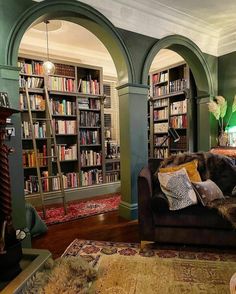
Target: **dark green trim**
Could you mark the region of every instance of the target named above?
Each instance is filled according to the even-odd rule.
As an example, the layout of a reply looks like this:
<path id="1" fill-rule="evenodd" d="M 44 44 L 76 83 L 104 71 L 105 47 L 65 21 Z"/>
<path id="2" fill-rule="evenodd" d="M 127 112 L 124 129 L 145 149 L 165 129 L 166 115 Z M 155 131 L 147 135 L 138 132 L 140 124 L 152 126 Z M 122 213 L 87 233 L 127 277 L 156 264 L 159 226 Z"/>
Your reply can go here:
<path id="1" fill-rule="evenodd" d="M 119 206 L 119 215 L 125 218 L 126 219 L 130 220 L 134 220 L 138 218 L 138 204 L 136 203 L 131 203 L 133 204 L 123 201 L 122 200 Z"/>
<path id="2" fill-rule="evenodd" d="M 118 90 L 128 87 L 133 87 L 140 88 L 149 89 L 149 86 L 144 84 L 129 83 L 125 83 L 127 84 L 123 84 L 116 87 L 117 91 Z"/>
<path id="3" fill-rule="evenodd" d="M 68 20 L 83 26 L 96 35 L 104 44 L 110 53 L 116 66 L 120 83 L 127 82 L 134 82 L 134 71 L 129 52 L 117 30 L 110 21 L 99 12 L 90 6 L 86 4 L 73 0 L 57 0 L 55 1 L 46 1 L 36 4 L 28 9 L 21 15 L 19 17 L 12 29 L 7 42 L 5 60 L 6 64 L 11 65 L 16 65 L 19 46 L 22 38 L 27 29 L 31 26 L 46 19 L 61 19 Z"/>
<path id="4" fill-rule="evenodd" d="M 143 65 L 142 81 L 143 85 L 147 83 L 148 74 L 153 60 L 157 53 L 162 49 L 170 49 L 181 55 L 189 65 L 192 71 L 200 94 L 211 93 L 209 94 L 213 95 L 214 91 L 213 81 L 210 69 L 208 63 L 204 57 L 202 52 L 199 48 L 194 42 L 187 38 L 180 35 L 171 35 L 164 38 L 156 42 L 149 52 L 147 56 Z"/>

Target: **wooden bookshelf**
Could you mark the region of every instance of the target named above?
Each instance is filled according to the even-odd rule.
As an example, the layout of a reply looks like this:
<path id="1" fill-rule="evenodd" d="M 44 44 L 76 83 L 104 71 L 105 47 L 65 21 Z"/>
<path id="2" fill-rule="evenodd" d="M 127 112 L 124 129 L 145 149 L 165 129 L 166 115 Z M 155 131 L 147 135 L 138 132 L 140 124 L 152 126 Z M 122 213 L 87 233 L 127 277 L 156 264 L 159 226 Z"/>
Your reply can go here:
<path id="1" fill-rule="evenodd" d="M 189 68 L 186 63 L 181 63 L 150 74 L 150 97 L 148 101 L 149 105 L 148 106 L 149 111 L 148 115 L 149 119 L 149 157 L 164 158 L 170 155 L 194 150 L 194 141 L 191 129 L 193 125 L 189 118 L 194 119 L 193 101 L 192 97 L 187 97 L 187 93 L 193 94 L 193 90 L 189 90 L 194 82 Z M 180 140 L 174 143 L 172 138 L 168 138 L 162 146 L 162 143 L 168 134 L 168 128 L 170 127 L 174 128 L 180 136 Z"/>
<path id="2" fill-rule="evenodd" d="M 47 119 L 48 115 L 45 110 L 45 96 L 44 85 L 47 84 L 51 110 L 56 136 L 57 145 L 63 176 L 64 188 L 68 190 L 111 182 L 107 177 L 105 155 L 104 123 L 103 78 L 102 68 L 83 65 L 65 63 L 56 61 L 55 63 L 56 69 L 55 74 L 48 77 L 43 77 L 42 66 L 43 61 L 20 57 L 17 65 L 21 68 L 19 80 L 20 92 L 20 102 L 22 126 L 23 163 L 25 183 L 25 194 L 28 196 L 34 196 L 38 194 L 38 188 L 35 164 L 35 156 L 31 137 L 31 131 L 35 132 L 38 144 L 38 149 L 42 156 L 40 167 L 42 171 L 42 176 L 47 175 L 55 175 L 56 170 L 56 166 L 52 160 L 44 159 L 45 155 L 51 155 L 52 149 L 52 141 L 49 135 L 49 122 L 44 122 L 43 119 Z M 34 130 L 30 129 L 24 85 L 27 83 L 29 89 L 31 106 L 33 117 L 35 121 Z M 58 188 L 57 178 L 50 180 L 45 191 L 50 193 L 55 192 Z M 119 177 L 114 177 L 115 182 Z"/>

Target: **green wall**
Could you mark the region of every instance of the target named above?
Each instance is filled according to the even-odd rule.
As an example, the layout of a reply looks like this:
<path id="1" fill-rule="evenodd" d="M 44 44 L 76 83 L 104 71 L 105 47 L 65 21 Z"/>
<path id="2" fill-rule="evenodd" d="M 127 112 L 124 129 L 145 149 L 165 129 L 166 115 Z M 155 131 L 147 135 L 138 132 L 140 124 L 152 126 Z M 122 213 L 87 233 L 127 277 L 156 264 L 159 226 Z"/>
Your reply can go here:
<path id="1" fill-rule="evenodd" d="M 236 95 L 236 52 L 233 52 L 219 57 L 218 62 L 219 86 L 218 90 L 218 94 L 225 97 L 227 99 L 229 108 L 227 109 L 231 110 L 231 106 L 235 95 Z M 234 113 L 230 121 L 230 126 L 235 126 L 236 124 L 236 113 Z M 230 110 L 228 113 L 227 111 L 227 116 L 226 121 L 229 116 Z"/>
<path id="2" fill-rule="evenodd" d="M 49 0 L 39 3 L 34 2 L 30 0 L 10 0 L 6 1 L 0 0 L 0 91 L 6 91 L 9 93 L 11 105 L 18 108 L 18 70 L 11 62 L 14 58 L 14 49 L 10 53 L 6 50 L 10 35 L 14 27 L 18 29 L 17 39 L 22 33 L 22 27 L 26 29 L 25 24 L 30 25 L 29 20 L 33 22 L 38 18 L 42 19 L 48 13 L 52 17 L 64 19 L 83 25 L 89 29 L 101 39 L 107 47 L 115 63 L 120 70 L 119 76 L 121 89 L 119 91 L 121 102 L 122 123 L 121 136 L 121 150 L 124 150 L 125 155 L 121 161 L 122 168 L 121 173 L 124 184 L 122 188 L 122 193 L 123 207 L 119 210 L 124 217 L 135 218 L 137 214 L 137 174 L 141 167 L 147 163 L 147 140 L 146 127 L 147 123 L 146 106 L 147 88 L 145 87 L 146 79 L 143 79 L 143 71 L 145 66 L 145 62 L 150 52 L 158 40 L 150 37 L 116 28 L 103 16 L 92 8 L 75 0 L 62 1 L 58 0 Z M 16 153 L 11 157 L 11 178 L 12 182 L 13 214 L 14 222 L 17 227 L 25 227 L 25 218 L 23 188 L 23 174 L 21 153 L 20 126 L 19 115 L 15 115 L 14 119 L 17 135 L 10 143 L 16 149 Z M 217 91 L 217 58 L 204 54 L 198 48 L 198 56 L 188 48 L 185 50 L 185 44 L 190 44 L 195 45 L 189 40 L 181 40 L 182 51 L 187 51 L 189 58 L 198 61 L 199 55 L 209 70 L 208 76 L 213 79 L 214 91 Z M 199 129 L 205 129 L 204 135 L 200 137 L 200 145 L 202 150 L 208 150 L 210 142 L 204 143 L 211 136 L 211 120 L 207 111 L 206 103 L 208 101 L 199 99 Z M 199 80 L 206 86 L 204 66 L 198 70 Z M 181 37 L 176 36 L 169 41 L 169 44 L 173 43 Z M 32 9 L 37 12 L 37 17 L 31 14 Z M 130 132 L 130 138 L 128 141 L 126 130 Z M 140 111 L 136 110 L 138 106 L 143 107 Z M 205 89 L 205 94 L 211 90 Z M 125 69 L 125 74 L 120 72 Z M 17 43 L 10 45 L 15 47 Z M 175 50 L 175 46 L 169 46 Z M 80 14 L 85 17 L 79 17 Z"/>

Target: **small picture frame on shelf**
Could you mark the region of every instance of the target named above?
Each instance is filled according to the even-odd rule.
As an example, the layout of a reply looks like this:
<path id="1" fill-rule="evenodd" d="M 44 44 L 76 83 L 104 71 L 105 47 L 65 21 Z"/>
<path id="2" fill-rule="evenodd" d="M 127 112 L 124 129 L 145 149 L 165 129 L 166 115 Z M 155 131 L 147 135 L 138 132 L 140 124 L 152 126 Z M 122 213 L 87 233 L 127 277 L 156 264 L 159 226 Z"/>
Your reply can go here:
<path id="1" fill-rule="evenodd" d="M 10 107 L 8 93 L 6 92 L 0 92 L 0 106 L 3 107 L 9 108 Z"/>

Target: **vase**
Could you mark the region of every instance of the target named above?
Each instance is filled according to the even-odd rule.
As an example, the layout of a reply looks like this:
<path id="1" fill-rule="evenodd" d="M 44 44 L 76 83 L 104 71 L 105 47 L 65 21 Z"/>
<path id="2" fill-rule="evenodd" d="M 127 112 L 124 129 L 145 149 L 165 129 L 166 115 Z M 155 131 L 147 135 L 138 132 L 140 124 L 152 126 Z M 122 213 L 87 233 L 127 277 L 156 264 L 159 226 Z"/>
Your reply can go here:
<path id="1" fill-rule="evenodd" d="M 219 136 L 218 139 L 218 145 L 222 147 L 228 146 L 228 134 L 226 132 L 222 131 Z"/>

